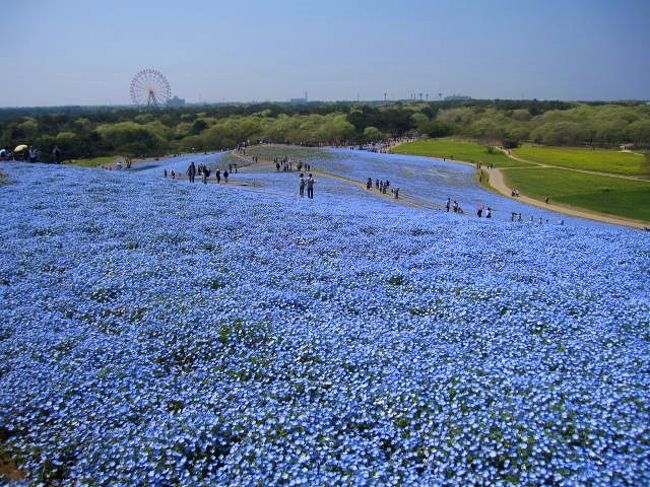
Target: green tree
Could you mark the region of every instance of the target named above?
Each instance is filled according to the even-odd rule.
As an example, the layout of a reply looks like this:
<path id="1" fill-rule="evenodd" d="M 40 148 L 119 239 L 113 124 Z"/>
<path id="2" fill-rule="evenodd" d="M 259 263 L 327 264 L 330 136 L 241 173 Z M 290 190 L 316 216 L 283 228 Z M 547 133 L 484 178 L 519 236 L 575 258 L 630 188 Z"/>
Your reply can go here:
<path id="1" fill-rule="evenodd" d="M 377 128 L 372 126 L 369 126 L 364 129 L 363 134 L 363 140 L 366 142 L 375 142 L 381 139 L 382 138 L 382 134 Z"/>

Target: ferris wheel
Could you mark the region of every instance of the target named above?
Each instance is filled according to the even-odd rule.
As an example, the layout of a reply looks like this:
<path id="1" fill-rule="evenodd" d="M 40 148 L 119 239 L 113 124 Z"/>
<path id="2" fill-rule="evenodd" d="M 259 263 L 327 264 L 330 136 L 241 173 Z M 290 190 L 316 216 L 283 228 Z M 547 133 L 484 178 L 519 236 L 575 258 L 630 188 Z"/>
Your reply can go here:
<path id="1" fill-rule="evenodd" d="M 169 83 L 163 74 L 157 70 L 149 68 L 140 71 L 136 74 L 131 82 L 130 89 L 131 98 L 134 104 L 142 107 L 149 108 L 161 107 L 165 106 L 171 97 L 171 88 Z"/>

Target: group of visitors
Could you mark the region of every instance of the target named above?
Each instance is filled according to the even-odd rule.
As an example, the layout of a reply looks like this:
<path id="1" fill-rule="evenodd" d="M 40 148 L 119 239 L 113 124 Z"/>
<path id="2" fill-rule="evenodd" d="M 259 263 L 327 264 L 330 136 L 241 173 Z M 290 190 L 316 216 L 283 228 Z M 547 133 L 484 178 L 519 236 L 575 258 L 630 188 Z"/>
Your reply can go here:
<path id="1" fill-rule="evenodd" d="M 478 161 L 474 163 L 477 169 L 481 169 L 485 166 L 488 169 L 492 169 L 494 168 L 494 164 L 492 163 L 487 163 L 487 164 L 482 161 Z"/>
<path id="2" fill-rule="evenodd" d="M 545 224 L 543 223 L 549 224 L 549 220 L 541 217 L 536 218 L 531 215 L 529 219 L 530 223 L 536 223 L 539 225 Z M 511 222 L 523 222 L 524 220 L 521 213 L 511 212 Z M 559 222 L 559 225 L 564 225 L 564 221 L 562 218 Z"/>
<path id="3" fill-rule="evenodd" d="M 484 211 L 486 211 L 486 218 L 491 218 L 492 216 L 492 211 L 491 207 L 487 207 L 487 209 L 486 210 L 484 205 L 480 205 L 477 209 L 477 215 L 480 219 L 482 216 Z"/>
<path id="4" fill-rule="evenodd" d="M 455 213 L 461 214 L 465 214 L 465 212 L 457 200 L 452 201 L 449 196 L 446 201 L 444 206 L 447 212 L 453 211 Z M 484 213 L 486 218 L 492 218 L 493 209 L 490 207 L 485 208 L 485 205 L 480 205 L 477 209 L 476 215 L 480 218 L 482 218 Z"/>
<path id="5" fill-rule="evenodd" d="M 382 181 L 384 180 L 375 179 L 374 187 L 382 194 L 387 194 L 388 190 L 390 186 L 390 180 Z M 369 177 L 366 184 L 366 190 L 373 190 L 373 178 Z M 391 194 L 395 199 L 399 199 L 399 188 L 391 188 Z"/>
<path id="6" fill-rule="evenodd" d="M 304 178 L 304 174 L 301 172 L 299 179 L 299 193 L 300 197 L 304 197 L 305 187 L 307 190 L 307 196 L 310 200 L 314 198 L 314 186 L 316 182 L 311 173 L 309 174 L 307 179 Z"/>
<path id="7" fill-rule="evenodd" d="M 212 171 L 206 164 L 201 163 L 197 166 L 192 160 L 186 170 L 186 174 L 190 183 L 194 183 L 197 174 L 201 176 L 201 181 L 206 185 Z M 165 168 L 164 171 L 164 178 L 171 177 L 171 179 L 176 179 L 177 174 L 174 169 L 168 172 Z M 221 171 L 218 167 L 215 171 L 215 178 L 218 184 L 221 182 L 222 175 Z M 223 176 L 224 182 L 227 183 L 230 172 L 227 170 L 223 170 Z"/>
<path id="8" fill-rule="evenodd" d="M 404 136 L 402 137 L 393 137 L 381 140 L 381 141 L 372 143 L 368 145 L 363 146 L 359 147 L 370 152 L 381 153 L 388 153 L 394 148 L 404 143 L 411 142 L 417 139 L 413 136 Z"/>
<path id="9" fill-rule="evenodd" d="M 13 161 L 36 162 L 43 162 L 41 158 L 41 152 L 39 148 L 22 145 L 15 148 L 18 149 L 13 151 L 8 147 L 0 148 L 0 160 L 4 161 L 15 160 Z M 60 165 L 63 161 L 61 149 L 57 146 L 55 146 L 52 151 L 52 157 L 50 161 Z"/>
<path id="10" fill-rule="evenodd" d="M 273 161 L 277 172 L 290 172 L 294 171 L 294 162 L 286 156 L 281 158 L 274 158 Z M 306 172 L 311 171 L 311 165 L 307 163 L 303 163 L 301 160 L 296 163 L 296 170 L 300 172 L 304 169 Z"/>
<path id="11" fill-rule="evenodd" d="M 190 183 L 195 183 L 195 177 L 198 173 L 200 175 L 203 183 L 207 185 L 207 180 L 211 172 L 209 168 L 205 164 L 201 163 L 196 167 L 193 160 L 188 167 L 186 173 L 188 177 Z"/>

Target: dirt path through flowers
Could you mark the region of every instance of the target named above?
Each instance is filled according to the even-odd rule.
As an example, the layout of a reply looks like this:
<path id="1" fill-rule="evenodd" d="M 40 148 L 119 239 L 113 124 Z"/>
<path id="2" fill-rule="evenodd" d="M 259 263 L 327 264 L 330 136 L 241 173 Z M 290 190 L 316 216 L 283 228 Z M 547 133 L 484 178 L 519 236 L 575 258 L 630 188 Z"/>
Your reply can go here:
<path id="1" fill-rule="evenodd" d="M 497 168 L 493 168 L 485 171 L 488 175 L 488 184 L 503 196 L 520 201 L 533 206 L 550 210 L 560 213 L 606 223 L 614 224 L 643 229 L 649 226 L 645 223 L 629 219 L 601 214 L 573 207 L 551 203 L 547 203 L 525 196 L 512 197 L 512 189 L 505 182 L 503 171 Z M 504 151 L 510 158 L 518 161 L 530 163 L 530 161 L 525 160 Z M 591 171 L 567 169 L 572 171 L 598 175 L 603 176 L 603 174 Z M 557 168 L 555 166 L 533 163 L 540 167 Z M 624 179 L 643 180 L 639 178 L 624 176 L 619 176 Z"/>

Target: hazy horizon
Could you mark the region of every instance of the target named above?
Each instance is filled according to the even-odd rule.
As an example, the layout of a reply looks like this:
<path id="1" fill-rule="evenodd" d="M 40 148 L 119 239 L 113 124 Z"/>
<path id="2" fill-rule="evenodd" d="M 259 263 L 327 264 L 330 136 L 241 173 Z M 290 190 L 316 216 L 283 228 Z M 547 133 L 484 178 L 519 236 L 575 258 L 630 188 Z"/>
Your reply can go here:
<path id="1" fill-rule="evenodd" d="M 434 100 L 457 93 L 479 99 L 524 99 L 588 101 L 650 100 L 650 2 L 626 0 L 617 3 L 605 1 L 469 1 L 461 3 L 446 1 L 334 1 L 323 4 L 284 0 L 275 2 L 247 1 L 234 5 L 220 1 L 189 0 L 183 3 L 141 1 L 135 6 L 126 1 L 96 2 L 39 0 L 15 1 L 4 2 L 3 23 L 9 26 L 6 44 L 0 56 L 5 72 L 0 83 L 0 107 L 130 105 L 129 85 L 133 76 L 142 68 L 158 68 L 170 82 L 173 94 L 191 103 L 256 102 L 281 102 L 307 95 L 310 101 L 383 100 L 408 100 L 413 93 Z"/>

